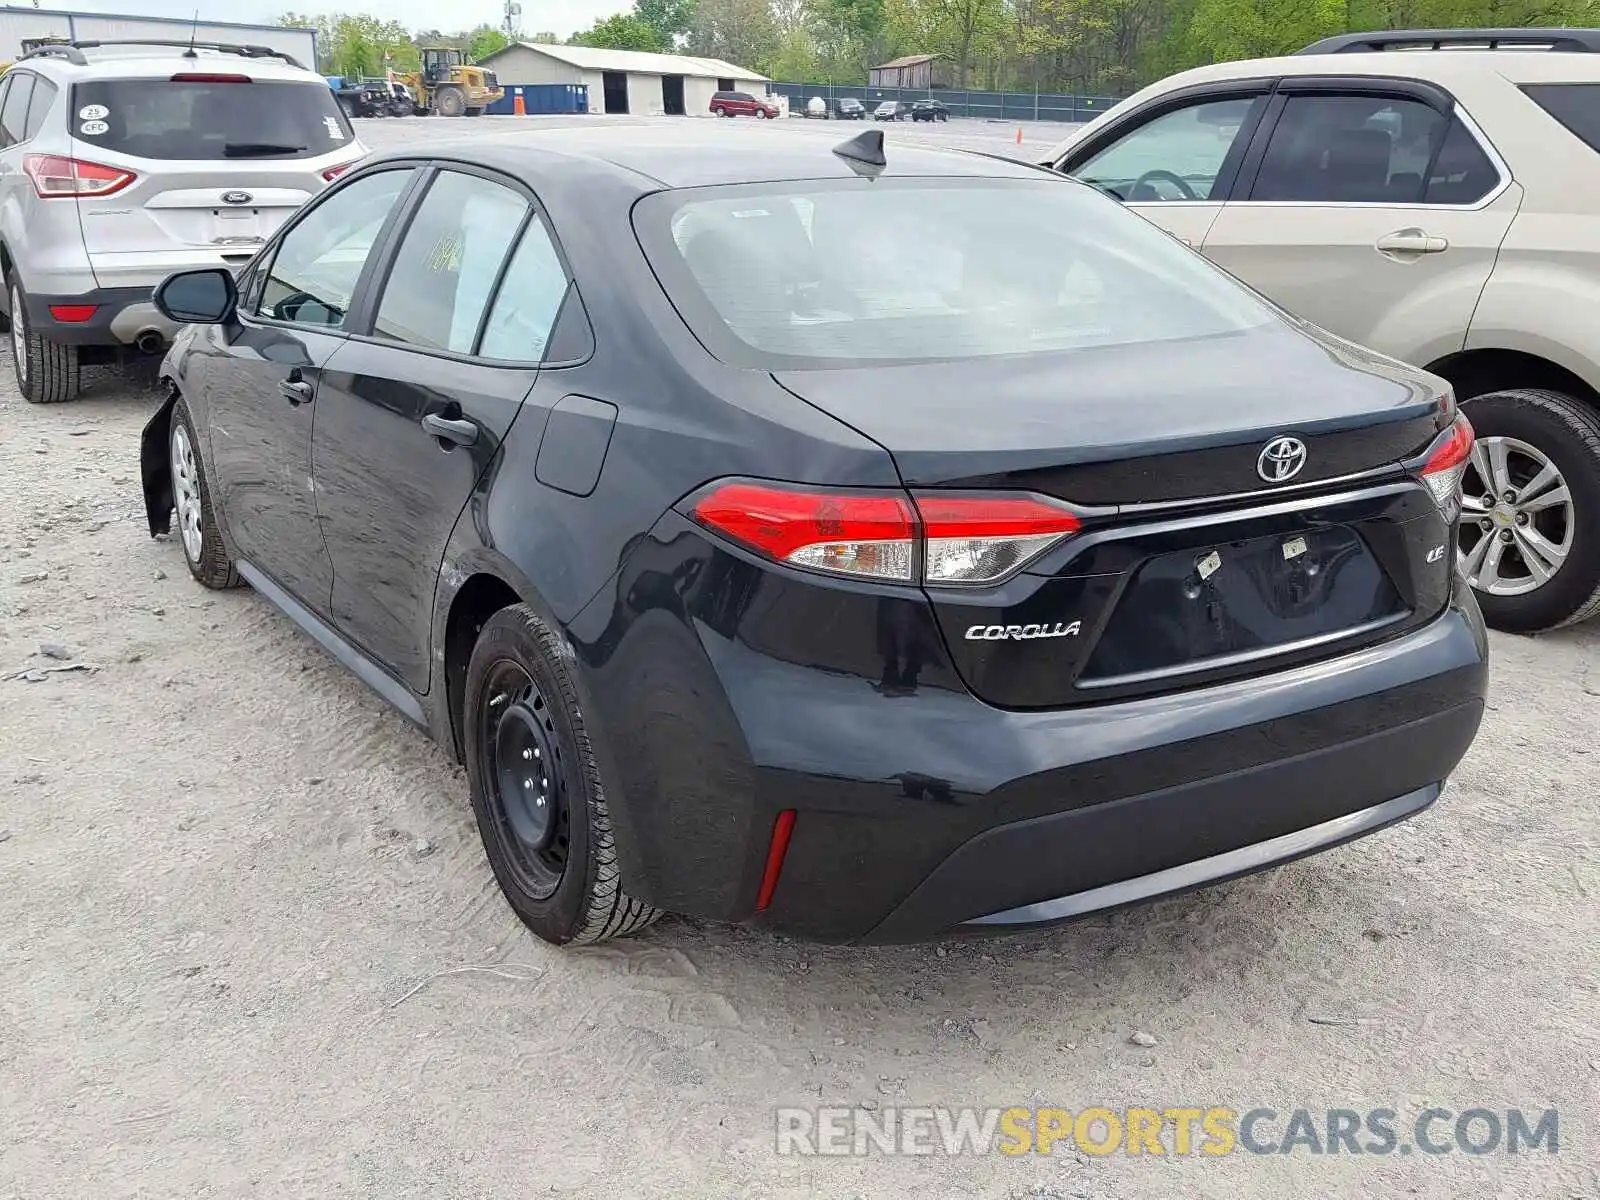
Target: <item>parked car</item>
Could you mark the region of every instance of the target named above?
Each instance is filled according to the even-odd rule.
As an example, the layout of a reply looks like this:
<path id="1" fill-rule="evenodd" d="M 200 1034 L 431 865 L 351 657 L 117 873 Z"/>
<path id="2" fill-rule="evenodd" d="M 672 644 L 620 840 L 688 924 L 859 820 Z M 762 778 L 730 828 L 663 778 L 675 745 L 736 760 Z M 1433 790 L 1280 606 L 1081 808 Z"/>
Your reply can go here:
<path id="1" fill-rule="evenodd" d="M 1600 30 L 1393 31 L 1339 36 L 1289 57 L 1207 66 L 1162 80 L 1111 109 L 1057 146 L 1047 161 L 1109 193 L 1299 315 L 1357 343 L 1421 366 L 1449 380 L 1480 437 L 1469 469 L 1458 556 L 1491 625 L 1514 632 L 1540 630 L 1583 619 L 1600 610 L 1600 336 L 1585 298 L 1600 294 Z"/>
<path id="2" fill-rule="evenodd" d="M 911 113 L 911 105 L 907 101 L 885 100 L 874 109 L 873 115 L 875 120 L 884 121 L 903 120 Z"/>
<path id="3" fill-rule="evenodd" d="M 350 118 L 375 118 L 413 115 L 415 104 L 404 84 L 391 85 L 384 81 L 367 81 L 335 89 L 335 97 L 346 116 Z"/>
<path id="4" fill-rule="evenodd" d="M 749 93 L 732 91 L 719 91 L 713 95 L 710 105 L 710 112 L 714 115 L 724 117 L 753 116 L 759 119 L 772 119 L 781 115 L 778 106 L 769 99 L 756 97 Z"/>
<path id="5" fill-rule="evenodd" d="M 837 940 L 891 940 L 1046 923 L 1235 875 L 1354 838 L 1428 807 L 1474 737 L 1484 704 L 1486 639 L 1477 609 L 1446 555 L 1473 433 L 1443 381 L 1295 321 L 1095 190 L 998 158 L 916 148 L 885 157 L 879 130 L 829 150 L 750 136 L 737 146 L 655 126 L 574 129 L 404 153 L 366 164 L 295 217 L 240 277 L 215 269 L 174 274 L 156 295 L 173 320 L 190 320 L 160 372 L 171 394 L 144 430 L 142 473 L 151 534 L 173 528 L 193 577 L 213 589 L 246 581 L 463 762 L 490 863 L 512 908 L 543 939 L 583 943 L 638 929 L 663 909 Z"/>
<path id="6" fill-rule="evenodd" d="M 836 104 L 836 111 L 838 119 L 845 120 L 865 120 L 867 114 L 865 106 L 857 99 L 847 97 L 839 99 Z"/>
<path id="7" fill-rule="evenodd" d="M 0 309 L 10 325 L 18 387 L 35 404 L 71 400 L 79 393 L 81 366 L 115 360 L 129 352 L 158 353 L 179 327 L 152 304 L 150 292 L 169 272 L 186 266 L 242 266 L 297 208 L 366 153 L 323 78 L 266 47 L 179 43 L 82 42 L 46 45 L 25 56 L 0 79 L 0 267 L 5 279 Z"/>
<path id="8" fill-rule="evenodd" d="M 913 121 L 947 121 L 949 117 L 948 108 L 939 101 L 931 98 L 913 102 L 911 109 L 911 117 Z"/>
<path id="9" fill-rule="evenodd" d="M 830 115 L 826 101 L 821 96 L 813 96 L 805 104 L 802 115 L 806 118 L 813 119 L 828 119 Z"/>

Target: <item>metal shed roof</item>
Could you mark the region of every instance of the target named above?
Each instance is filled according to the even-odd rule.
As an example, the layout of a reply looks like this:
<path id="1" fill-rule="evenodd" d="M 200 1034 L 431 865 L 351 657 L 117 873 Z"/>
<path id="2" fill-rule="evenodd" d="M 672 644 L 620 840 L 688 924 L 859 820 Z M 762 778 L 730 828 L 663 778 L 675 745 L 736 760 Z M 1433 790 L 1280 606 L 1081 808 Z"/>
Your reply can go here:
<path id="1" fill-rule="evenodd" d="M 482 61 L 487 64 L 514 48 L 523 48 L 560 60 L 580 69 L 735 79 L 766 82 L 767 78 L 754 71 L 720 60 L 680 55 L 540 43 L 519 42 L 485 57 Z"/>

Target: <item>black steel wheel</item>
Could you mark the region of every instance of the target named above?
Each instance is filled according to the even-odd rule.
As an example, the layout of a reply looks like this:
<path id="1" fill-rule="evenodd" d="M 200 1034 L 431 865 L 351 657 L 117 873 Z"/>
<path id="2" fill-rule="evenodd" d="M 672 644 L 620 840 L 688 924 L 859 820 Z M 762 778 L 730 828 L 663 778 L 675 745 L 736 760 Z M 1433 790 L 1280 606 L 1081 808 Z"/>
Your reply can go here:
<path id="1" fill-rule="evenodd" d="M 495 792 L 493 807 L 509 863 L 525 893 L 541 900 L 553 895 L 566 871 L 570 848 L 570 786 L 555 726 L 552 707 L 521 664 L 506 658 L 489 671 L 481 697 L 479 753 L 485 757 L 479 771 Z"/>
<path id="2" fill-rule="evenodd" d="M 480 631 L 468 666 L 463 699 L 463 739 L 473 805 L 489 863 L 510 906 L 535 934 L 554 944 L 591 943 L 634 932 L 656 920 L 658 910 L 626 894 L 621 877 L 600 764 L 591 741 L 564 636 L 523 604 L 494 613 Z"/>

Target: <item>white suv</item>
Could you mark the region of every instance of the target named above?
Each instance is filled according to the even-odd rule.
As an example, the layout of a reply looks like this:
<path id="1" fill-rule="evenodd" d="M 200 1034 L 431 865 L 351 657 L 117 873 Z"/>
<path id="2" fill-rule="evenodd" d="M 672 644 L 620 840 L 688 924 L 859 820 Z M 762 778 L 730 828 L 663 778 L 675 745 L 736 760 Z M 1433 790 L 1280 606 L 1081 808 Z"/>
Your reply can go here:
<path id="1" fill-rule="evenodd" d="M 196 267 L 244 265 L 292 212 L 366 154 L 324 79 L 270 48 L 212 43 L 80 42 L 40 47 L 0 76 L 0 313 L 9 319 L 18 385 L 26 399 L 40 403 L 70 400 L 78 393 L 80 365 L 116 359 L 131 347 L 148 354 L 162 351 L 177 328 L 151 302 L 152 289 L 173 271 Z"/>
<path id="2" fill-rule="evenodd" d="M 1287 309 L 1354 342 L 1431 370 L 1452 383 L 1478 433 L 1460 536 L 1460 561 L 1492 626 L 1529 632 L 1579 620 L 1600 609 L 1600 191 L 1600 30 L 1391 31 L 1333 37 L 1289 57 L 1224 63 L 1175 74 L 1120 103 L 1055 148 L 1047 164 L 1109 192 Z"/>

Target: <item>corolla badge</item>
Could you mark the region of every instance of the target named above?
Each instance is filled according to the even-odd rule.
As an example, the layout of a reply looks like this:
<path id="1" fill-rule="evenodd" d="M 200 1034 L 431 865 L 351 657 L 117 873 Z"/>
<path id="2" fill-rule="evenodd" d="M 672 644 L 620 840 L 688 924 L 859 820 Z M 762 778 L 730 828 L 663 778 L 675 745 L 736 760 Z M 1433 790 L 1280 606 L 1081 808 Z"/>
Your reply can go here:
<path id="1" fill-rule="evenodd" d="M 1296 476 L 1305 466 L 1308 455 L 1306 446 L 1300 439 L 1290 436 L 1280 436 L 1269 441 L 1259 454 L 1257 462 L 1258 475 L 1265 481 L 1271 483 L 1285 482 Z"/>
<path id="2" fill-rule="evenodd" d="M 972 625 L 966 629 L 965 640 L 1026 640 L 1075 636 L 1081 632 L 1081 621 L 1076 620 L 1069 623 L 1010 625 Z"/>
<path id="3" fill-rule="evenodd" d="M 238 190 L 231 190 L 221 194 L 220 198 L 223 203 L 231 205 L 243 205 L 251 203 L 254 198 L 249 192 Z"/>

